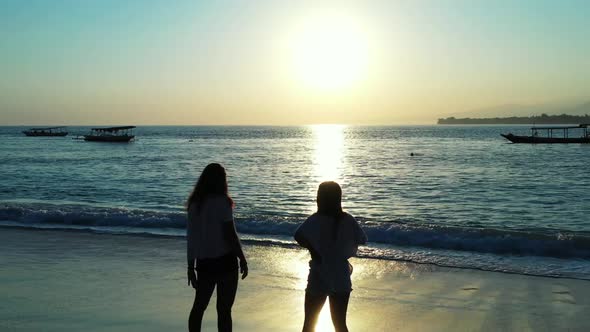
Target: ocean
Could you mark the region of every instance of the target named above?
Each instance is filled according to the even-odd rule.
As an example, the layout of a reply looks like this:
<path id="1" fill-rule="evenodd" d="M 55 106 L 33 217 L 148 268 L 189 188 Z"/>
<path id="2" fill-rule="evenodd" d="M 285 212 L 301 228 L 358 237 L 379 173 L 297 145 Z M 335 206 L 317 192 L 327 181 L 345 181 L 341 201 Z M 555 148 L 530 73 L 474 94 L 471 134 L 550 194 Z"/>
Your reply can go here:
<path id="1" fill-rule="evenodd" d="M 261 245 L 291 247 L 295 245 L 292 236 L 296 228 L 315 208 L 315 193 L 320 182 L 333 179 L 341 184 L 344 192 L 344 208 L 358 219 L 368 235 L 370 243 L 359 250 L 362 257 L 511 273 L 590 280 L 590 145 L 542 145 L 510 144 L 499 133 L 527 134 L 528 126 L 389 126 L 377 127 L 320 125 L 300 127 L 232 126 L 142 126 L 136 129 L 137 140 L 128 144 L 98 143 L 71 139 L 89 131 L 89 127 L 69 127 L 70 135 L 66 137 L 25 137 L 21 132 L 25 127 L 0 127 L 0 227 L 45 228 L 104 233 L 183 237 L 186 221 L 183 204 L 203 168 L 210 162 L 221 162 L 227 169 L 231 195 L 236 203 L 235 212 L 237 227 L 245 241 Z"/>

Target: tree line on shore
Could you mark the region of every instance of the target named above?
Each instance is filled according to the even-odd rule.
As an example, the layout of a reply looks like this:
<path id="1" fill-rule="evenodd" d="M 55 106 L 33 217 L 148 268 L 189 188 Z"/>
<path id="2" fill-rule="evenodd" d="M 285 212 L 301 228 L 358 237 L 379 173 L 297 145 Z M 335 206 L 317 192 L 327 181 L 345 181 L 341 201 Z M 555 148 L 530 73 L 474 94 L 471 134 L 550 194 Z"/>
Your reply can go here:
<path id="1" fill-rule="evenodd" d="M 438 119 L 437 124 L 581 124 L 583 123 L 590 124 L 590 115 L 587 114 L 578 116 L 579 115 L 570 115 L 566 114 L 556 115 L 548 115 L 544 113 L 538 116 L 522 117 L 502 117 L 488 118 L 459 118 L 451 117 Z"/>

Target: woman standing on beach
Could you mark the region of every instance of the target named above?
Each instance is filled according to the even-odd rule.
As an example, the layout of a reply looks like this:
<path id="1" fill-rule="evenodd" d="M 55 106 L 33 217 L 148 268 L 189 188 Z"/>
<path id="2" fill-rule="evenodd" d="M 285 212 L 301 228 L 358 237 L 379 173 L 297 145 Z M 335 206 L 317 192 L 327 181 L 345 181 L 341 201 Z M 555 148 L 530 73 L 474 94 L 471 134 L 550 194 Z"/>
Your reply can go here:
<path id="1" fill-rule="evenodd" d="M 352 286 L 351 281 L 352 265 L 349 264 L 348 259 L 356 254 L 359 245 L 366 243 L 367 237 L 354 217 L 347 213 L 343 212 L 341 205 L 342 190 L 338 184 L 332 181 L 320 183 L 317 194 L 317 212 L 310 216 L 297 230 L 294 237 L 299 244 L 309 250 L 311 255 L 310 269 L 305 297 L 305 318 L 303 332 L 313 331 L 320 312 L 327 298 L 329 298 L 330 309 L 332 321 L 337 332 L 347 332 L 346 313 Z"/>
<path id="2" fill-rule="evenodd" d="M 218 331 L 232 331 L 231 309 L 233 305 L 238 285 L 238 258 L 240 271 L 243 279 L 248 275 L 248 266 L 235 227 L 233 216 L 233 202 L 229 195 L 225 169 L 219 164 L 213 163 L 206 166 L 186 203 L 188 215 L 187 242 L 188 284 L 195 288 L 196 292 L 193 306 L 189 318 L 189 332 L 200 331 L 203 314 L 217 285 L 217 299 Z"/>

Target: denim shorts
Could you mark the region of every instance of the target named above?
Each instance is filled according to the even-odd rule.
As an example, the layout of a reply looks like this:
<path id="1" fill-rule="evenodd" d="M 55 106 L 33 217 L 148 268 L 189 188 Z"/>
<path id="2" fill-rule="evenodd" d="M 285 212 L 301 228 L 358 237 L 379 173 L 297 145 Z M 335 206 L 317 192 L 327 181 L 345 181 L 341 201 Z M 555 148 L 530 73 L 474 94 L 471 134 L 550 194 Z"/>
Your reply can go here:
<path id="1" fill-rule="evenodd" d="M 326 280 L 326 278 L 321 274 L 319 270 L 311 267 L 308 275 L 306 291 L 313 294 L 323 294 L 332 295 L 346 293 L 350 293 L 352 289 L 350 281 L 350 275 L 343 277 L 339 284 L 338 284 L 333 281 Z"/>
<path id="2" fill-rule="evenodd" d="M 225 274 L 228 272 L 234 271 L 238 269 L 238 263 L 236 255 L 232 253 L 226 255 L 214 258 L 197 259 L 196 270 L 200 275 L 212 275 L 212 276 Z"/>

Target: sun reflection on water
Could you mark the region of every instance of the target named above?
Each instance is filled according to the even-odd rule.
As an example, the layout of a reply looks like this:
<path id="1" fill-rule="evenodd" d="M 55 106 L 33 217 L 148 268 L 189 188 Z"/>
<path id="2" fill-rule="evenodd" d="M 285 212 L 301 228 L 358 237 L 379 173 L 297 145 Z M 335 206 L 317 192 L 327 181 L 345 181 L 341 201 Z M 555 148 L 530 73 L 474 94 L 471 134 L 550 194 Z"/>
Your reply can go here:
<path id="1" fill-rule="evenodd" d="M 344 150 L 345 139 L 344 135 L 345 125 L 325 124 L 327 125 L 314 125 L 310 127 L 312 131 L 314 140 L 313 173 L 313 182 L 314 190 L 322 181 L 335 181 L 342 184 L 343 180 L 343 176 L 342 171 L 344 167 Z M 327 299 L 317 320 L 315 332 L 323 332 L 334 331 L 330 313 L 329 302 Z M 309 271 L 308 265 L 299 261 L 296 268 L 298 279 L 297 288 L 305 289 L 307 282 L 307 275 Z"/>
<path id="2" fill-rule="evenodd" d="M 342 171 L 344 159 L 344 125 L 311 125 L 314 139 L 314 178 L 318 184 L 324 181 L 332 181 L 341 182 L 342 178 Z"/>

